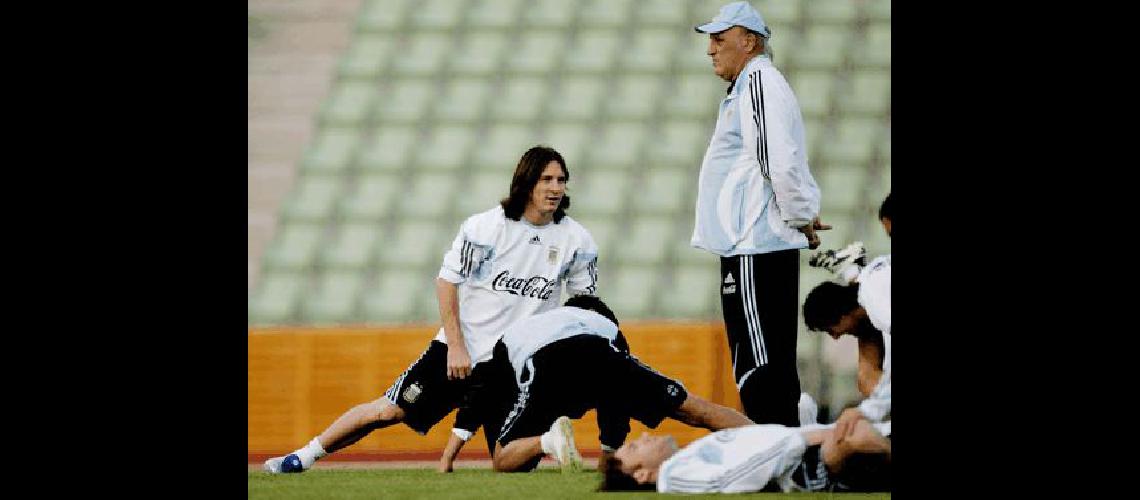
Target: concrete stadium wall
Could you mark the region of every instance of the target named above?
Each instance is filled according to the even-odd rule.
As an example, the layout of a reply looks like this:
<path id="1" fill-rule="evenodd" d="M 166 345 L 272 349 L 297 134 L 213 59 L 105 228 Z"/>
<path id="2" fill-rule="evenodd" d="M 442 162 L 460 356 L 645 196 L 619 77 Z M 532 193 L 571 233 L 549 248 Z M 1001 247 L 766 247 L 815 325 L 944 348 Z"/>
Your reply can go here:
<path id="1" fill-rule="evenodd" d="M 280 328 L 250 329 L 248 333 L 248 422 L 247 449 L 250 456 L 281 454 L 305 444 L 351 406 L 379 398 L 391 383 L 417 358 L 435 334 L 437 326 L 410 326 L 375 328 Z M 733 382 L 723 323 L 631 323 L 622 327 L 635 355 L 662 373 L 683 382 L 689 392 L 730 407 L 742 408 Z M 446 444 L 455 412 L 422 437 L 402 425 L 381 429 L 337 454 L 345 457 L 366 458 L 405 457 L 436 458 Z M 593 410 L 574 423 L 577 445 L 586 455 L 598 453 L 598 431 Z M 682 446 L 708 433 L 668 420 L 651 432 L 673 434 Z M 486 457 L 486 442 L 480 433 L 465 446 L 462 457 Z M 647 428 L 632 420 L 630 437 L 636 437 Z"/>

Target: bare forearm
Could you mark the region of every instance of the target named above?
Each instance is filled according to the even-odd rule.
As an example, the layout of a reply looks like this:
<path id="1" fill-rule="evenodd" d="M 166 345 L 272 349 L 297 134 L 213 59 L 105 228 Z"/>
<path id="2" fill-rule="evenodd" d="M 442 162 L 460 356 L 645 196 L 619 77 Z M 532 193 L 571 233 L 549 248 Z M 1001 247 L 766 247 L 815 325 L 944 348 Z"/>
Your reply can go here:
<path id="1" fill-rule="evenodd" d="M 456 345 L 463 342 L 463 336 L 460 328 L 459 321 L 458 291 L 456 285 L 449 282 L 441 278 L 436 278 L 437 297 L 439 305 L 439 311 L 444 331 L 445 336 L 449 345 Z"/>
<path id="2" fill-rule="evenodd" d="M 440 472 L 451 472 L 452 470 L 453 464 L 458 454 L 467 441 L 452 433 L 447 444 L 446 445 L 440 460 L 439 468 Z"/>

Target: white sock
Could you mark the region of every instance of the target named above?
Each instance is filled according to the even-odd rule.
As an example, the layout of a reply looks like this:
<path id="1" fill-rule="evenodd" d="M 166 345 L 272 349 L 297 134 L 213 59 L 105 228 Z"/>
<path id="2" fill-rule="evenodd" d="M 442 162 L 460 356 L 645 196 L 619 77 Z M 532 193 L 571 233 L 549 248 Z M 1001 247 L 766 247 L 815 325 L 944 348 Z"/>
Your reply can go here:
<path id="1" fill-rule="evenodd" d="M 324 457 L 327 453 L 320 444 L 319 440 L 315 437 L 305 446 L 293 452 L 302 460 L 302 467 L 305 469 L 309 469 L 317 459 Z"/>
<path id="2" fill-rule="evenodd" d="M 551 431 L 548 431 L 540 436 L 540 441 L 541 447 L 543 452 L 549 455 L 555 455 L 556 445 L 557 447 L 556 438 Z"/>

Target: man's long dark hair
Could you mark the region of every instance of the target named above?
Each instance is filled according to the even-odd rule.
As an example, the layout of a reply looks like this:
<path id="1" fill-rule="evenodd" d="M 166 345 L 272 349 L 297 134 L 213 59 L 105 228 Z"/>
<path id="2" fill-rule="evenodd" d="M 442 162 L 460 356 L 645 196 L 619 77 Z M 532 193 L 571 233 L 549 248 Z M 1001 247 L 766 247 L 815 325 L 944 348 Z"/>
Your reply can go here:
<path id="1" fill-rule="evenodd" d="M 556 161 L 561 167 L 566 175 L 566 180 L 569 181 L 570 174 L 563 156 L 552 148 L 545 146 L 535 146 L 526 151 L 519 161 L 513 176 L 508 197 L 502 199 L 500 203 L 507 217 L 513 220 L 519 220 L 524 212 L 531 195 L 545 168 L 552 161 Z M 558 224 L 565 215 L 565 211 L 570 207 L 570 196 L 564 193 L 560 203 L 553 216 L 553 221 Z"/>

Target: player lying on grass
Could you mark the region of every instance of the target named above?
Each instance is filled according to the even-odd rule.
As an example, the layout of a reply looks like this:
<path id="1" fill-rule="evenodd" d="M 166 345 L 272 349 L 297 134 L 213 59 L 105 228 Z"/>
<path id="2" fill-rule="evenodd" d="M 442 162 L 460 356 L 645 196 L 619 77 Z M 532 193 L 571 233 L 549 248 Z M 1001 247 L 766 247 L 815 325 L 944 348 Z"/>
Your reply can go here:
<path id="1" fill-rule="evenodd" d="M 830 426 L 815 424 L 799 428 L 768 424 L 721 430 L 699 439 L 679 450 L 672 436 L 651 436 L 647 433 L 622 445 L 605 464 L 599 491 L 654 490 L 663 493 L 731 493 L 769 491 L 891 491 L 891 452 L 890 423 L 872 424 L 863 418 L 857 422 L 851 435 L 841 440 Z"/>
<path id="2" fill-rule="evenodd" d="M 568 418 L 578 418 L 591 409 L 596 409 L 604 460 L 623 443 L 630 430 L 629 419 L 633 418 L 653 429 L 668 417 L 692 426 L 714 430 L 753 424 L 748 418 L 736 410 L 710 402 L 687 392 L 682 383 L 658 373 L 631 354 L 613 313 L 599 298 L 579 295 L 567 301 L 565 306 L 527 318 L 509 327 L 495 347 L 492 362 L 495 368 L 485 372 L 488 377 L 512 378 L 518 393 L 505 395 L 496 389 L 512 383 L 488 383 L 485 390 L 471 394 L 470 404 L 460 412 L 475 412 L 483 417 L 467 421 L 502 421 L 501 431 L 493 453 L 493 464 L 496 471 L 525 471 L 533 469 L 544 454 L 554 456 L 565 469 L 576 469 L 582 466 Z M 441 461 L 441 470 L 448 470 L 463 441 L 454 435 Z M 466 429 L 467 436 L 476 429 Z"/>

